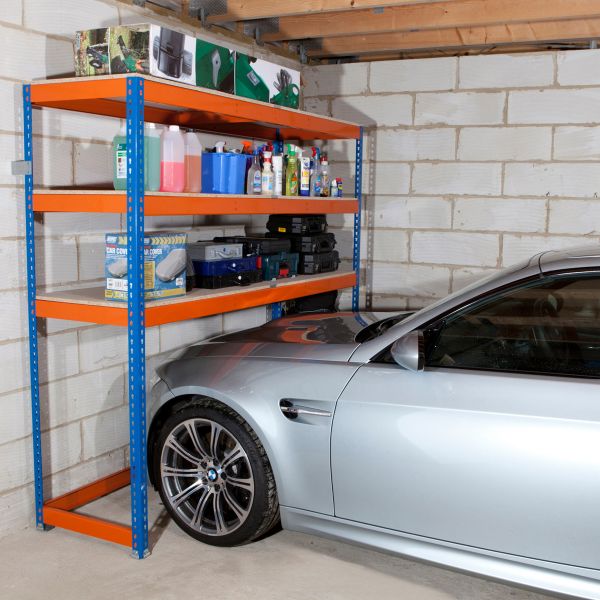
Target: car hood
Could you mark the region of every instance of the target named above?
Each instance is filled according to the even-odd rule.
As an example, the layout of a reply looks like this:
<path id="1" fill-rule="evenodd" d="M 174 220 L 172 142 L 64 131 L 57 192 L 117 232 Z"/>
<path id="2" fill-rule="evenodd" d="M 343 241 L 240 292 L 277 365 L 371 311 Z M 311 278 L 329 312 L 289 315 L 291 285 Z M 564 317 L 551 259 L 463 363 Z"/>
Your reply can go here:
<path id="1" fill-rule="evenodd" d="M 222 335 L 189 347 L 184 352 L 178 360 L 210 357 L 265 358 L 347 361 L 359 344 L 355 339 L 356 335 L 367 326 L 389 315 L 385 313 L 367 313 L 337 312 L 335 313 L 315 313 L 291 316 L 269 322 L 259 327 Z"/>

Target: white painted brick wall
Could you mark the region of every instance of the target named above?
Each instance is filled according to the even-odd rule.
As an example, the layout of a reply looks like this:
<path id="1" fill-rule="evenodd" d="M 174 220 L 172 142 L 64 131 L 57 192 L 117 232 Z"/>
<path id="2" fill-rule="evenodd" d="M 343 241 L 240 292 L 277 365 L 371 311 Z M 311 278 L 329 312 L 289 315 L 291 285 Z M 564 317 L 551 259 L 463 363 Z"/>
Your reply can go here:
<path id="1" fill-rule="evenodd" d="M 549 206 L 549 219 L 548 228 L 550 233 L 565 234 L 600 235 L 600 200 L 572 200 L 551 200 Z"/>
<path id="2" fill-rule="evenodd" d="M 592 88 L 584 88 L 580 89 L 544 89 L 532 91 L 510 91 L 508 101 L 508 124 L 561 124 L 592 123 L 600 121 L 600 89 Z"/>
<path id="3" fill-rule="evenodd" d="M 546 224 L 547 206 L 546 200 L 540 199 L 508 199 L 472 198 L 467 199 L 457 199 L 455 203 L 454 222 L 454 229 L 495 231 L 544 232 Z"/>
<path id="4" fill-rule="evenodd" d="M 438 195 L 452 194 L 459 195 L 485 195 L 494 196 L 500 194 L 502 182 L 502 165 L 498 163 L 418 163 L 414 165 L 412 184 L 412 191 L 417 194 Z"/>
<path id="5" fill-rule="evenodd" d="M 1 21 L 20 25 L 22 22 L 22 0 L 4 0 L 2 7 L 2 12 L 0 15 L 0 19 Z"/>
<path id="6" fill-rule="evenodd" d="M 416 231 L 412 234 L 411 245 L 411 261 L 417 263 L 447 264 L 458 265 L 483 266 L 496 266 L 499 258 L 499 240 L 498 235 L 475 233 L 441 232 L 432 232 Z"/>
<path id="7" fill-rule="evenodd" d="M 386 126 L 411 125 L 413 117 L 413 96 L 405 94 L 395 94 L 382 96 L 358 96 L 335 98 L 332 102 L 332 113 L 333 117 L 358 123 L 367 126 L 373 125 Z"/>
<path id="8" fill-rule="evenodd" d="M 536 53 L 534 54 L 492 55 L 469 56 L 461 57 L 459 61 L 459 88 L 468 89 L 523 87 L 539 87 L 552 85 L 554 80 L 554 61 L 552 55 L 548 53 L 544 54 Z"/>
<path id="9" fill-rule="evenodd" d="M 503 114 L 505 102 L 505 94 L 498 92 L 448 92 L 446 93 L 429 93 L 417 94 L 415 110 L 415 125 L 447 124 L 452 125 L 476 125 L 499 124 L 503 122 Z"/>
<path id="10" fill-rule="evenodd" d="M 600 126 L 584 127 L 570 126 L 572 127 L 558 127 L 555 129 L 554 142 L 554 159 L 559 160 L 591 161 L 600 159 Z"/>
<path id="11" fill-rule="evenodd" d="M 370 65 L 370 88 L 372 93 L 425 91 L 436 90 L 449 90 L 455 88 L 457 63 L 457 58 L 441 58 L 436 60 L 424 59 L 419 59 L 403 61 L 385 61 L 375 62 Z"/>
<path id="12" fill-rule="evenodd" d="M 596 197 L 600 192 L 600 164 L 544 163 L 540 164 L 532 163 L 512 163 L 506 165 L 505 176 L 505 194 L 509 196 L 544 196 L 573 197 Z"/>
<path id="13" fill-rule="evenodd" d="M 552 129 L 548 127 L 464 127 L 460 132 L 458 151 L 458 159 L 468 161 L 489 160 L 493 161 L 512 160 L 550 160 L 552 147 Z"/>
<path id="14" fill-rule="evenodd" d="M 442 198 L 428 197 L 396 197 L 376 196 L 374 200 L 373 223 L 374 227 L 378 228 L 410 229 L 450 229 L 452 220 L 452 207 L 451 202 Z"/>
<path id="15" fill-rule="evenodd" d="M 580 50 L 576 52 L 566 52 L 558 53 L 557 63 L 558 67 L 557 78 L 559 85 L 564 86 L 583 86 L 596 85 L 600 84 L 600 51 L 596 49 L 589 50 Z"/>
<path id="16" fill-rule="evenodd" d="M 386 129 L 377 131 L 374 151 L 371 155 L 371 160 L 382 161 L 405 161 L 428 160 L 454 160 L 456 152 L 456 132 L 450 128 L 428 128 L 422 129 L 390 130 Z"/>

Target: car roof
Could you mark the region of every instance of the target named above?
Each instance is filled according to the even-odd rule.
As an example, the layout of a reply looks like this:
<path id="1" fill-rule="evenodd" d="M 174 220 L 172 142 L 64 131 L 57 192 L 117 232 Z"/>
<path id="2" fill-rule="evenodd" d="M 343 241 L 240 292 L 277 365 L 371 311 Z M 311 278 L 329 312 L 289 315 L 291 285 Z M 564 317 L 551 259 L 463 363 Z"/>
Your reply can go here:
<path id="1" fill-rule="evenodd" d="M 539 263 L 542 273 L 547 273 L 567 270 L 596 268 L 600 269 L 600 245 L 596 244 L 582 246 L 560 250 L 551 250 L 540 254 Z"/>

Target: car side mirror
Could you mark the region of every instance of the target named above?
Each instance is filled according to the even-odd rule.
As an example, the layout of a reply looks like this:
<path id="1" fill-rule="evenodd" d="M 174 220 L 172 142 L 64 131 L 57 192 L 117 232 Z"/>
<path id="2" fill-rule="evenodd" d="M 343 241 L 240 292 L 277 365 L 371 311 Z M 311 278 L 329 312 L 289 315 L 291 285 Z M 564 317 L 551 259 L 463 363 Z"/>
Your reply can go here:
<path id="1" fill-rule="evenodd" d="M 392 357 L 397 364 L 406 369 L 412 371 L 420 371 L 424 370 L 425 363 L 424 338 L 422 331 L 415 330 L 398 339 L 391 347 L 391 353 Z"/>

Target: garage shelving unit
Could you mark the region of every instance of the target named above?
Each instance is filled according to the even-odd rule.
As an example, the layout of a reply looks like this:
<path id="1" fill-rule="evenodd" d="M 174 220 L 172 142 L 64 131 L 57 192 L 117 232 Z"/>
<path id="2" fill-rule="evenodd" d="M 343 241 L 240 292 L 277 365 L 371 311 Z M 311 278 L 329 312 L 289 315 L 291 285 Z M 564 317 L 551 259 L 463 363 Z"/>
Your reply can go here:
<path id="1" fill-rule="evenodd" d="M 39 529 L 60 527 L 131 547 L 133 557 L 142 558 L 149 554 L 148 541 L 145 358 L 145 328 L 158 325 L 268 304 L 273 304 L 273 316 L 281 315 L 279 302 L 312 294 L 353 287 L 353 309 L 358 310 L 359 286 L 362 152 L 362 128 L 355 124 L 142 75 L 119 75 L 102 77 L 47 80 L 25 85 L 23 89 L 24 121 L 24 158 L 29 167 L 25 181 L 28 302 L 36 525 Z M 353 270 L 258 283 L 244 288 L 228 288 L 217 290 L 195 290 L 183 297 L 145 304 L 143 270 L 144 216 L 157 215 L 277 214 L 320 214 L 345 213 L 354 215 Z M 128 327 L 128 385 L 131 467 L 54 499 L 44 500 L 38 365 L 37 318 L 54 318 Z M 270 140 L 315 140 L 350 139 L 356 141 L 355 197 L 348 199 L 161 193 L 144 191 L 144 121 L 182 126 L 216 133 Z M 129 297 L 126 304 L 103 300 L 102 287 L 39 294 L 36 288 L 34 212 L 69 212 L 122 213 L 127 215 Z M 60 109 L 127 119 L 128 186 L 126 193 L 107 190 L 35 189 L 32 171 L 32 111 L 33 107 Z M 131 526 L 74 512 L 79 507 L 127 485 L 131 485 Z"/>

